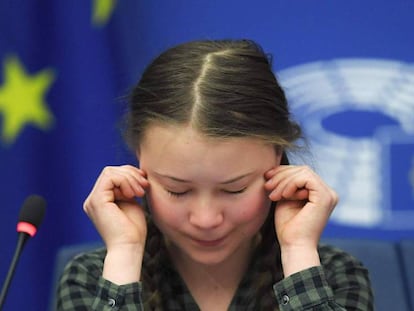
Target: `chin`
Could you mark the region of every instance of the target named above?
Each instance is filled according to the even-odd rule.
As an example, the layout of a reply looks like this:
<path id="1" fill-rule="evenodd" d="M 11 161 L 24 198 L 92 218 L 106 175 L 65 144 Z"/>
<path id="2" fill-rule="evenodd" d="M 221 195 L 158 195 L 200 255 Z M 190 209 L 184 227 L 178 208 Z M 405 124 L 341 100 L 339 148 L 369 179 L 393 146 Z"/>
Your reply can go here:
<path id="1" fill-rule="evenodd" d="M 221 253 L 198 254 L 191 253 L 186 255 L 193 261 L 199 264 L 207 266 L 216 266 L 222 264 L 228 259 L 232 256 L 230 255 Z"/>
<path id="2" fill-rule="evenodd" d="M 209 266 L 214 266 L 219 265 L 225 262 L 235 254 L 235 250 L 227 247 L 207 248 L 192 247 L 187 245 L 181 248 L 180 245 L 174 244 L 173 250 L 178 256 L 186 258 L 191 261 L 197 264 Z"/>

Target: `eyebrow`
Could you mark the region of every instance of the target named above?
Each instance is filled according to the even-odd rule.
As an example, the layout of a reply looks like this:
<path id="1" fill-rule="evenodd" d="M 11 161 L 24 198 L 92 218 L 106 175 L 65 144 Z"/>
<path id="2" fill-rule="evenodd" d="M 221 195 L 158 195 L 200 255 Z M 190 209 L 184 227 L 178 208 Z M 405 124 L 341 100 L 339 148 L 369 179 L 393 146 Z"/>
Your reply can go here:
<path id="1" fill-rule="evenodd" d="M 220 184 L 225 185 L 233 183 L 240 180 L 253 174 L 253 172 L 249 172 L 249 173 L 244 174 L 230 179 L 222 182 L 220 182 Z M 164 174 L 154 172 L 154 174 L 161 177 L 170 179 L 177 182 L 184 183 L 191 183 L 191 181 Z"/>

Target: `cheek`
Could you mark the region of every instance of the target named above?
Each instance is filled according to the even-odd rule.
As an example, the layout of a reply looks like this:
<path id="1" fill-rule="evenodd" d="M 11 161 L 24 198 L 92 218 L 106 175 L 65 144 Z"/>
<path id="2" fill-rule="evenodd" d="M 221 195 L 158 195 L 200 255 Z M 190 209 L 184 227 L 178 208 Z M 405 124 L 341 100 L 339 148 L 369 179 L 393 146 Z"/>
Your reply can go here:
<path id="1" fill-rule="evenodd" d="M 237 207 L 231 210 L 228 215 L 235 223 L 242 224 L 250 224 L 254 226 L 258 224 L 261 225 L 264 221 L 268 214 L 270 207 L 271 201 L 262 193 L 253 193 L 244 197 L 237 202 Z"/>
<path id="2" fill-rule="evenodd" d="M 151 214 L 154 220 L 157 225 L 162 227 L 164 223 L 170 226 L 177 227 L 182 224 L 185 217 L 185 213 L 184 209 L 178 207 L 171 203 L 167 195 L 159 191 L 152 189 L 148 194 L 149 201 Z"/>

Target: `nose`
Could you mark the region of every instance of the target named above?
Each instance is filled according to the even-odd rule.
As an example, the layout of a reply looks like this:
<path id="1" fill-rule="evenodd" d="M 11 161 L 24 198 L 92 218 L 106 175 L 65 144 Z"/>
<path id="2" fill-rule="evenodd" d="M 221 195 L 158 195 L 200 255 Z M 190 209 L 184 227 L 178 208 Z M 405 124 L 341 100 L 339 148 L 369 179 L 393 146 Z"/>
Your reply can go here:
<path id="1" fill-rule="evenodd" d="M 192 225 L 204 230 L 212 229 L 216 227 L 220 226 L 224 219 L 222 211 L 217 205 L 212 202 L 215 200 L 208 199 L 204 199 L 198 201 L 192 208 L 189 215 L 189 221 Z"/>

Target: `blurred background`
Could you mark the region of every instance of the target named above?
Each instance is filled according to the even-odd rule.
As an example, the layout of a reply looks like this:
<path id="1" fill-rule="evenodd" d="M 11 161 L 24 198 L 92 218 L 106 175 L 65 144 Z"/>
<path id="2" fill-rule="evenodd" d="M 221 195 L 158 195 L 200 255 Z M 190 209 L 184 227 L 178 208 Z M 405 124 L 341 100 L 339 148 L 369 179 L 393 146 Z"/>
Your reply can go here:
<path id="1" fill-rule="evenodd" d="M 352 237 L 360 239 L 396 240 L 414 239 L 414 2 L 410 0 L 287 1 L 269 0 L 186 1 L 96 0 L 59 1 L 53 0 L 0 0 L 0 217 L 0 283 L 4 280 L 17 240 L 15 229 L 19 210 L 25 198 L 33 192 L 44 196 L 48 203 L 45 219 L 37 235 L 26 245 L 11 286 L 4 310 L 47 310 L 50 298 L 56 252 L 61 246 L 100 240 L 82 209 L 82 204 L 102 168 L 108 165 L 135 164 L 135 160 L 123 143 L 120 128 L 122 114 L 125 108 L 125 97 L 151 59 L 167 48 L 182 42 L 197 39 L 250 38 L 258 42 L 273 58 L 274 69 L 288 96 L 296 119 L 302 124 L 310 143 L 310 153 L 302 157 L 293 157 L 295 163 L 306 162 L 315 168 L 340 195 L 341 199 L 324 234 L 328 237 Z"/>

